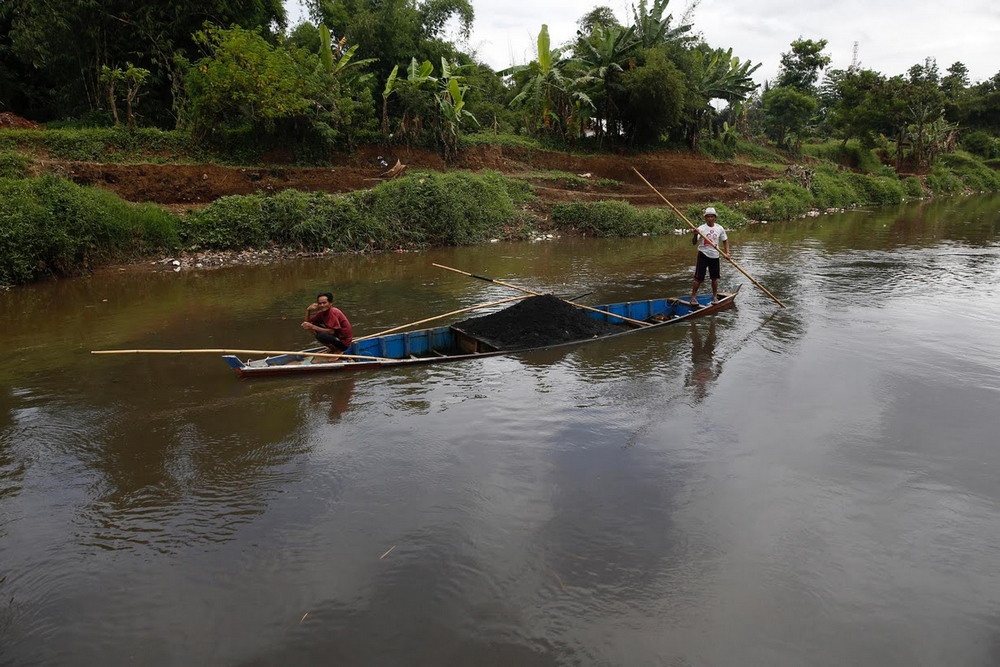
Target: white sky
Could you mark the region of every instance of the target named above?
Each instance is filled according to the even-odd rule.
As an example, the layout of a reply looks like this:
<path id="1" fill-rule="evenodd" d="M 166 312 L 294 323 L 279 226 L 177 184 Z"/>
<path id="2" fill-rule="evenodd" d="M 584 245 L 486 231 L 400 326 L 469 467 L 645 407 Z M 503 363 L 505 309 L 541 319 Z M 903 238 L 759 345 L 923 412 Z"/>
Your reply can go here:
<path id="1" fill-rule="evenodd" d="M 821 2 L 806 0 L 701 0 L 691 17 L 694 28 L 711 46 L 733 48 L 733 55 L 762 65 L 754 77 L 759 83 L 776 75 L 781 54 L 790 50 L 791 41 L 800 38 L 829 41 L 825 53 L 833 59 L 830 67 L 844 69 L 851 65 L 854 42 L 858 42 L 858 59 L 861 65 L 890 76 L 903 73 L 929 56 L 936 59 L 942 75 L 953 62 L 960 61 L 968 67 L 972 83 L 990 78 L 1000 70 L 1000 4 L 994 0 L 828 0 Z M 631 16 L 631 6 L 639 0 L 471 0 L 476 13 L 472 35 L 464 50 L 475 50 L 483 61 L 497 69 L 528 62 L 534 57 L 536 38 L 542 24 L 547 23 L 553 47 L 574 39 L 577 20 L 595 6 L 608 5 L 624 24 Z M 675 24 L 688 8 L 691 0 L 671 0 L 667 10 L 673 14 Z M 297 15 L 293 7 L 297 0 L 287 0 L 292 20 Z"/>

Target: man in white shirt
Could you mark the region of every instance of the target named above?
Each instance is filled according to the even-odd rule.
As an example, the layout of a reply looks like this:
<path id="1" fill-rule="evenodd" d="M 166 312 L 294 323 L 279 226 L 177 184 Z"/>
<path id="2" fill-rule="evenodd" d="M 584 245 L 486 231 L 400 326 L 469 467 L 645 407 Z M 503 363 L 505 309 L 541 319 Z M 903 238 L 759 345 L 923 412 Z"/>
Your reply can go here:
<path id="1" fill-rule="evenodd" d="M 694 234 L 692 241 L 698 248 L 698 253 L 691 299 L 692 305 L 699 305 L 696 298 L 698 290 L 705 278 L 706 269 L 710 276 L 713 296 L 712 303 L 718 303 L 718 280 L 720 276 L 720 259 L 719 246 L 720 242 L 725 253 L 729 255 L 729 242 L 725 229 L 720 225 L 716 224 L 716 210 L 712 207 L 707 207 L 704 212 L 705 223 L 698 228 L 698 232 Z"/>

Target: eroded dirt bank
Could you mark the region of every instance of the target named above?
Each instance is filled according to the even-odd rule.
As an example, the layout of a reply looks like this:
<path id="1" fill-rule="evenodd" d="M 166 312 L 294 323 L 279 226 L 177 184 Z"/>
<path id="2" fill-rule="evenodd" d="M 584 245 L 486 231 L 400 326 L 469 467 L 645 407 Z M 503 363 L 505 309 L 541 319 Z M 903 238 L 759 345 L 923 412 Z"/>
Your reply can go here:
<path id="1" fill-rule="evenodd" d="M 107 188 L 128 201 L 157 203 L 177 210 L 205 205 L 224 195 L 276 192 L 285 189 L 339 193 L 372 187 L 384 179 L 382 175 L 398 161 L 410 169 L 492 169 L 511 176 L 528 178 L 534 185 L 542 203 L 615 199 L 628 201 L 638 206 L 661 205 L 660 199 L 633 173 L 635 167 L 677 205 L 712 201 L 733 203 L 748 197 L 741 186 L 753 181 L 775 176 L 766 168 L 713 161 L 702 156 L 683 152 L 663 152 L 634 155 L 583 155 L 494 147 L 478 147 L 465 150 L 457 162 L 449 168 L 437 154 L 424 150 L 369 147 L 345 157 L 330 167 L 231 167 L 214 164 L 119 164 L 40 159 L 35 163 L 39 171 L 57 173 L 78 183 Z M 558 179 L 531 178 L 531 174 L 549 171 L 567 172 L 583 177 L 583 182 L 565 183 Z M 613 179 L 622 185 L 599 184 L 599 179 Z"/>

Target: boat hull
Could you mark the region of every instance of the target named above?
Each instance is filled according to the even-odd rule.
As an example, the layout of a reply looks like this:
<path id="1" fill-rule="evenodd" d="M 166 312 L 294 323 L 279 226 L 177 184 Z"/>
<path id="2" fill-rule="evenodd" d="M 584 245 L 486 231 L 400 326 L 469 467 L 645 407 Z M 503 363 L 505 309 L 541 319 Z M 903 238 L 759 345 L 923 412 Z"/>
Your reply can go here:
<path id="1" fill-rule="evenodd" d="M 549 346 L 502 350 L 453 326 L 446 326 L 375 337 L 355 342 L 345 351 L 346 355 L 374 357 L 378 359 L 326 360 L 309 354 L 325 352 L 325 347 L 312 348 L 295 355 L 280 355 L 259 360 L 244 362 L 234 355 L 224 355 L 223 360 L 243 378 L 268 377 L 324 372 L 348 372 L 457 361 L 589 343 L 671 325 L 719 312 L 734 307 L 738 289 L 734 293 L 722 294 L 718 303 L 712 305 L 710 296 L 699 296 L 699 307 L 692 306 L 686 298 L 660 298 L 608 304 L 581 311 L 593 319 L 621 326 L 621 331 L 598 337 L 561 343 Z M 648 323 L 648 327 L 627 322 L 614 315 Z"/>

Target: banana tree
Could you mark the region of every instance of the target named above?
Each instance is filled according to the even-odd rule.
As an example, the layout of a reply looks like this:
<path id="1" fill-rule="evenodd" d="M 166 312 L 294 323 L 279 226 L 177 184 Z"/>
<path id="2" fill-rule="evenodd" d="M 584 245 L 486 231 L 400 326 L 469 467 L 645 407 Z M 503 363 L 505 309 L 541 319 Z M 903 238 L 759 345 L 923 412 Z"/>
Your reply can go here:
<path id="1" fill-rule="evenodd" d="M 513 76 L 515 80 L 524 76 L 524 81 L 519 92 L 510 102 L 510 107 L 531 107 L 535 128 L 547 132 L 552 132 L 555 128 L 564 124 L 564 120 L 571 114 L 570 109 L 575 101 L 585 101 L 590 104 L 589 96 L 577 89 L 580 81 L 571 74 L 569 70 L 580 67 L 580 61 L 572 58 L 564 58 L 562 48 L 551 49 L 547 24 L 543 24 L 537 40 L 537 59 L 528 65 L 515 66 L 499 72 L 502 76 Z"/>
<path id="2" fill-rule="evenodd" d="M 687 34 L 693 28 L 692 24 L 686 24 L 682 22 L 688 19 L 688 15 L 683 16 L 681 25 L 671 28 L 673 16 L 669 13 L 664 19 L 663 14 L 671 0 L 654 0 L 652 8 L 648 8 L 646 0 L 640 0 L 638 7 L 632 5 L 635 33 L 644 48 L 651 48 L 658 45 L 685 39 Z"/>
<path id="3" fill-rule="evenodd" d="M 433 76 L 433 66 L 429 61 L 417 62 L 416 58 L 412 58 L 406 72 L 406 79 L 399 79 L 399 65 L 394 66 L 387 79 L 382 95 L 383 104 L 382 109 L 382 129 L 384 137 L 389 139 L 390 133 L 388 106 L 390 97 L 394 94 L 400 96 L 408 93 L 400 128 L 404 135 L 408 136 L 418 131 L 422 124 L 422 111 L 418 102 L 422 92 L 437 84 L 438 79 Z"/>
<path id="4" fill-rule="evenodd" d="M 733 105 L 744 100 L 759 86 L 752 80 L 752 75 L 761 65 L 752 65 L 749 60 L 743 61 L 738 57 L 733 57 L 731 48 L 725 51 L 721 49 L 699 52 L 701 61 L 698 71 L 700 76 L 694 79 L 694 91 L 702 102 L 700 107 L 694 110 L 693 119 L 689 131 L 688 141 L 691 148 L 697 147 L 704 120 L 710 108 L 709 103 L 714 99 L 722 99 Z"/>
<path id="5" fill-rule="evenodd" d="M 444 156 L 446 161 L 457 152 L 458 143 L 461 133 L 463 122 L 469 120 L 478 125 L 478 121 L 472 113 L 465 109 L 465 96 L 468 86 L 460 83 L 462 77 L 455 72 L 458 68 L 454 68 L 442 57 L 441 62 L 441 75 L 438 80 L 440 84 L 435 96 L 440 114 L 439 137 L 444 150 Z"/>
<path id="6" fill-rule="evenodd" d="M 615 119 L 617 108 L 614 101 L 617 93 L 621 91 L 621 79 L 639 43 L 635 35 L 635 26 L 624 28 L 617 26 L 603 27 L 597 26 L 588 39 L 581 39 L 577 47 L 581 61 L 587 68 L 587 75 L 599 84 L 595 101 L 597 133 L 603 138 L 605 133 L 618 134 Z"/>

